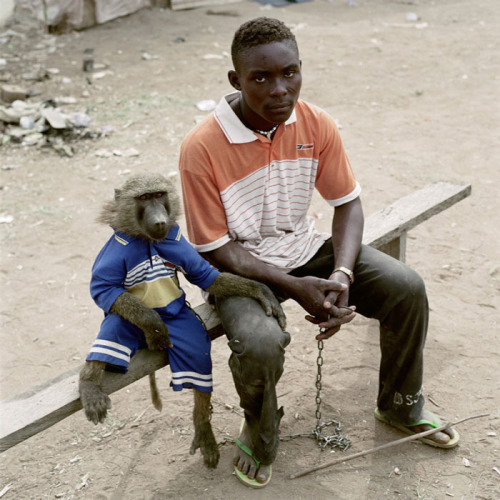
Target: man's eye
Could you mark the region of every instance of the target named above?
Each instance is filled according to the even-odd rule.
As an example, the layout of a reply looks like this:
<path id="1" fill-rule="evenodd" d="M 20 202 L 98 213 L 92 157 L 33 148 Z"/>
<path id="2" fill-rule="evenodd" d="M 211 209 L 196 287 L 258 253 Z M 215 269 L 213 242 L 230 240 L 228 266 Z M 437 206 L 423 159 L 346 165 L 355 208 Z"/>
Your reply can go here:
<path id="1" fill-rule="evenodd" d="M 292 78 L 296 73 L 295 71 L 291 70 L 292 71 L 287 71 L 284 76 L 287 78 Z"/>
<path id="2" fill-rule="evenodd" d="M 261 76 L 257 76 L 256 78 L 255 76 L 255 81 L 258 83 L 263 83 L 265 81 L 265 77 Z"/>

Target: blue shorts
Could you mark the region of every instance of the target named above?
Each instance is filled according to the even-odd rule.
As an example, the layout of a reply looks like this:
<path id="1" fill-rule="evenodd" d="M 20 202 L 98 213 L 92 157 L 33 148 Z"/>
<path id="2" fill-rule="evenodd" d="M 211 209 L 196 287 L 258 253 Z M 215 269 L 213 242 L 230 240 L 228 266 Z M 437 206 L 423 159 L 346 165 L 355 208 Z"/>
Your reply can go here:
<path id="1" fill-rule="evenodd" d="M 169 330 L 170 339 L 174 347 L 167 348 L 172 377 L 170 385 L 174 391 L 179 391 L 185 388 L 194 388 L 202 392 L 212 392 L 213 388 L 211 355 L 210 357 L 211 342 L 207 332 L 201 322 L 195 314 L 188 306 L 184 306 L 174 318 L 163 319 Z M 142 330 L 119 316 L 115 314 L 107 314 L 101 325 L 100 331 L 86 359 L 88 361 L 99 361 L 107 363 L 107 369 L 115 372 L 127 373 L 130 360 L 138 349 L 148 348 Z"/>

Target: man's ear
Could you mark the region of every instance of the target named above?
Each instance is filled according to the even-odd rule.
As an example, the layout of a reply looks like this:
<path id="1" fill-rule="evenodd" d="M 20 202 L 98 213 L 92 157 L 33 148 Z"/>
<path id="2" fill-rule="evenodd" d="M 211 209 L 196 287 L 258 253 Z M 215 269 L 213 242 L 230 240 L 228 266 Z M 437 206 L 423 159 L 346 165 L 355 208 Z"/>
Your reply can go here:
<path id="1" fill-rule="evenodd" d="M 241 90 L 241 86 L 239 82 L 239 77 L 236 71 L 231 69 L 228 73 L 228 79 L 231 86 L 237 90 Z"/>

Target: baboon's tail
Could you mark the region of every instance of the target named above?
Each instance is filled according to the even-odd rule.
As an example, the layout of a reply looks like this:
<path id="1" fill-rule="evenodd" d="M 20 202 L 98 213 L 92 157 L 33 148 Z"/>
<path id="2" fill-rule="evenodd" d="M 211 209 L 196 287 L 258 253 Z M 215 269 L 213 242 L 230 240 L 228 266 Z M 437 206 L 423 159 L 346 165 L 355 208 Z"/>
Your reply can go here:
<path id="1" fill-rule="evenodd" d="M 162 409 L 162 402 L 159 393 L 158 388 L 156 383 L 156 379 L 155 372 L 149 374 L 149 377 L 151 396 L 154 407 L 159 411 L 163 410 Z"/>

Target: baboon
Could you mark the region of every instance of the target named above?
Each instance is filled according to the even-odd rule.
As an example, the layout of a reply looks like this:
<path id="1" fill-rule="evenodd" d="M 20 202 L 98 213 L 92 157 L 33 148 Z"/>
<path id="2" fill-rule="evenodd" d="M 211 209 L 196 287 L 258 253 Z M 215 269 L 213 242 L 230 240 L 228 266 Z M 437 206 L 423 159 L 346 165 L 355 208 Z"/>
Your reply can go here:
<path id="1" fill-rule="evenodd" d="M 277 299 L 266 285 L 213 268 L 182 236 L 176 221 L 181 208 L 174 184 L 162 175 L 144 174 L 131 177 L 120 189 L 115 189 L 115 199 L 105 204 L 98 220 L 112 227 L 114 233 L 99 253 L 93 266 L 90 288 L 92 297 L 105 314 L 100 331 L 90 351 L 80 375 L 79 388 L 81 400 L 87 418 L 95 424 L 103 421 L 111 404 L 110 398 L 102 391 L 101 378 L 104 369 L 123 373 L 127 371 L 130 359 L 140 347 L 158 351 L 167 349 L 172 376 L 171 387 L 176 391 L 192 387 L 194 394 L 193 418 L 195 434 L 190 451 L 191 455 L 200 447 L 206 467 L 217 467 L 219 453 L 210 422 L 211 414 L 210 405 L 212 386 L 210 349 L 210 339 L 200 320 L 187 304 L 184 292 L 179 284 L 177 273 L 182 272 L 190 282 L 198 286 L 216 298 L 234 295 L 251 297 L 257 300 L 269 316 L 274 315 L 284 330 L 285 316 Z M 161 411 L 161 402 L 153 374 L 150 378 L 153 403 Z"/>

